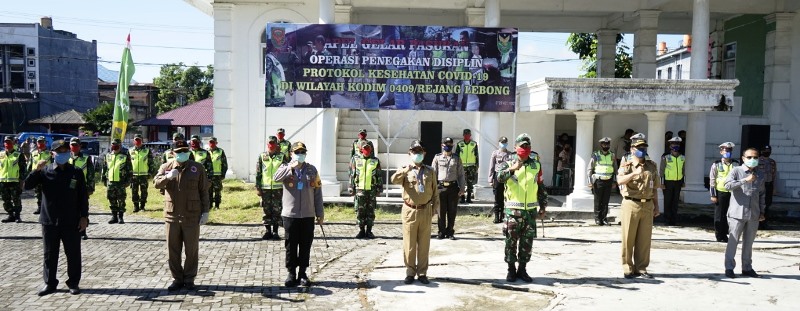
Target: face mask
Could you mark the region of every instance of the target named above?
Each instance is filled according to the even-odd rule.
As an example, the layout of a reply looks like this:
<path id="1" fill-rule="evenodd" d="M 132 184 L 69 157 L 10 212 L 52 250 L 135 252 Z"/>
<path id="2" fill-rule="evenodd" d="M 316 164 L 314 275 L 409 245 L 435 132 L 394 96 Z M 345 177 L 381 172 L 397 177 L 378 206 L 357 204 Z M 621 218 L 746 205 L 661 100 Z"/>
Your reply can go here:
<path id="1" fill-rule="evenodd" d="M 278 147 L 278 145 L 276 144 L 269 143 L 267 146 L 269 152 L 273 152 L 277 151 Z"/>
<path id="2" fill-rule="evenodd" d="M 363 139 L 362 140 L 366 138 L 366 134 L 358 134 L 359 139 Z"/>
<path id="3" fill-rule="evenodd" d="M 277 138 L 280 140 L 283 140 L 285 136 L 286 135 L 282 133 L 278 133 L 280 134 L 277 134 Z"/>
<path id="4" fill-rule="evenodd" d="M 610 146 L 601 146 L 601 149 L 604 151 L 608 151 L 610 148 Z"/>
<path id="5" fill-rule="evenodd" d="M 189 152 L 182 152 L 180 153 L 176 153 L 175 156 L 177 162 L 182 163 L 186 162 L 189 158 L 190 154 Z"/>
<path id="6" fill-rule="evenodd" d="M 771 155 L 771 152 L 762 152 L 761 154 L 763 155 L 761 156 L 768 157 Z"/>
<path id="7" fill-rule="evenodd" d="M 113 151 L 118 151 L 120 149 L 120 145 L 118 145 L 112 144 L 111 149 Z"/>
<path id="8" fill-rule="evenodd" d="M 134 140 L 134 146 L 139 147 L 143 146 L 142 145 L 142 141 L 140 140 Z"/>
<path id="9" fill-rule="evenodd" d="M 216 148 L 217 145 L 216 142 L 209 142 L 209 147 L 213 149 Z"/>
<path id="10" fill-rule="evenodd" d="M 294 154 L 292 159 L 300 163 L 304 163 L 305 162 L 306 154 Z"/>
<path id="11" fill-rule="evenodd" d="M 470 141 L 471 139 L 471 135 L 464 135 L 463 137 L 465 141 Z"/>
<path id="12" fill-rule="evenodd" d="M 9 150 L 9 151 L 14 149 L 14 144 L 12 143 L 4 143 L 5 150 Z"/>
<path id="13" fill-rule="evenodd" d="M 757 167 L 759 162 L 757 158 L 753 159 L 746 159 L 744 162 L 747 167 L 753 168 Z"/>
<path id="14" fill-rule="evenodd" d="M 722 154 L 723 158 L 728 159 L 730 159 L 732 155 L 731 152 L 724 152 L 726 153 Z"/>
<path id="15" fill-rule="evenodd" d="M 527 158 L 530 156 L 531 152 L 532 151 L 528 148 L 518 147 L 516 149 L 517 156 L 522 159 Z"/>
<path id="16" fill-rule="evenodd" d="M 46 148 L 46 147 L 45 143 L 37 143 L 37 149 L 40 150 L 45 150 Z"/>
<path id="17" fill-rule="evenodd" d="M 645 158 L 647 154 L 647 150 L 645 149 L 636 149 L 636 152 L 635 150 L 634 155 L 638 158 L 644 159 Z"/>
<path id="18" fill-rule="evenodd" d="M 450 145 L 443 145 L 442 150 L 446 152 L 450 152 L 452 150 L 452 146 Z"/>
<path id="19" fill-rule="evenodd" d="M 411 154 L 410 157 L 411 161 L 416 164 L 418 164 L 422 162 L 424 157 L 423 154 L 419 153 L 421 154 Z"/>
<path id="20" fill-rule="evenodd" d="M 74 145 L 76 146 L 71 145 L 70 147 L 70 151 L 73 153 L 79 153 L 81 149 L 80 146 Z"/>
<path id="21" fill-rule="evenodd" d="M 196 141 L 192 141 L 191 143 L 191 147 L 195 149 L 198 149 L 200 147 L 200 143 Z"/>
<path id="22" fill-rule="evenodd" d="M 60 153 L 55 153 L 54 162 L 59 165 L 63 165 L 63 164 L 67 163 L 70 158 L 70 153 L 68 152 L 64 152 Z"/>
<path id="23" fill-rule="evenodd" d="M 363 156 L 367 157 L 371 155 L 371 150 L 369 149 L 362 149 L 361 152 Z"/>
<path id="24" fill-rule="evenodd" d="M 500 143 L 499 146 L 501 149 L 507 149 L 507 143 Z"/>
<path id="25" fill-rule="evenodd" d="M 680 146 L 672 146 L 669 148 L 673 151 L 680 151 Z"/>

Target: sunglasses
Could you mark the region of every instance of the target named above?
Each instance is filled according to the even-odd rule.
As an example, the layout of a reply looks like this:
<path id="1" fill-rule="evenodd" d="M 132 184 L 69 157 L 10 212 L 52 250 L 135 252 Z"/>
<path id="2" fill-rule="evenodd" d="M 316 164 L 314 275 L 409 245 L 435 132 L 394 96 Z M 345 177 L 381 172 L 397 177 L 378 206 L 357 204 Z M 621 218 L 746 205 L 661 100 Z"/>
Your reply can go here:
<path id="1" fill-rule="evenodd" d="M 759 157 L 757 156 L 744 156 L 745 159 L 756 159 Z"/>

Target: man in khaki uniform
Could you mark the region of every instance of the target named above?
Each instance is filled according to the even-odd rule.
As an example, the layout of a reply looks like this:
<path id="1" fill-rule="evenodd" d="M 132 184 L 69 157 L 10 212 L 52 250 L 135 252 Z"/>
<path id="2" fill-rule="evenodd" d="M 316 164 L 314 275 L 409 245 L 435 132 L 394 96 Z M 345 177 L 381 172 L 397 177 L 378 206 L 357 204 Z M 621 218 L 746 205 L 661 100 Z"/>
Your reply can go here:
<path id="1" fill-rule="evenodd" d="M 659 215 L 659 209 L 657 203 L 657 189 L 661 186 L 657 165 L 652 161 L 647 159 L 647 149 L 648 145 L 643 134 L 637 134 L 636 138 L 632 139 L 630 151 L 631 157 L 629 161 L 623 161 L 623 165 L 618 170 L 617 181 L 620 186 L 623 199 L 621 207 L 622 229 L 622 261 L 625 278 L 633 278 L 639 276 L 650 279 L 654 277 L 646 271 L 650 260 L 650 254 L 653 218 Z"/>
<path id="2" fill-rule="evenodd" d="M 404 262 L 406 267 L 406 276 L 404 280 L 405 285 L 413 283 L 414 277 L 418 276 L 419 281 L 424 284 L 430 283 L 427 276 L 431 229 L 431 221 L 438 213 L 439 205 L 439 199 L 437 181 L 433 168 L 422 163 L 425 155 L 424 147 L 416 140 L 409 146 L 409 154 L 412 164 L 399 169 L 391 177 L 391 183 L 403 186 L 402 196 L 404 203 L 402 210 Z"/>
<path id="3" fill-rule="evenodd" d="M 159 189 L 164 189 L 166 193 L 164 213 L 166 222 L 166 235 L 170 270 L 174 280 L 168 288 L 169 291 L 174 291 L 184 287 L 189 290 L 195 290 L 194 280 L 198 270 L 198 262 L 199 226 L 208 222 L 209 202 L 208 190 L 210 185 L 204 166 L 190 159 L 189 145 L 184 141 L 179 141 L 174 143 L 172 150 L 175 158 L 162 165 L 154 179 L 155 187 Z M 182 267 L 181 263 L 181 253 L 184 246 L 186 257 Z"/>

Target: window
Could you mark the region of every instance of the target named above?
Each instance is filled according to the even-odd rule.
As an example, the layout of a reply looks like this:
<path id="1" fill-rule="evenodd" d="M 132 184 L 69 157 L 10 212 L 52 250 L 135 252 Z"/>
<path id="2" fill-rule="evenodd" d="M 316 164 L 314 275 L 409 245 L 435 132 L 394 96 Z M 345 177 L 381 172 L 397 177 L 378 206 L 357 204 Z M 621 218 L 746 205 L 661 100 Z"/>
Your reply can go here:
<path id="1" fill-rule="evenodd" d="M 682 65 L 678 64 L 680 65 L 676 65 L 676 79 L 679 80 L 682 78 Z"/>
<path id="2" fill-rule="evenodd" d="M 737 43 L 735 42 L 726 44 L 724 48 L 723 59 L 723 68 L 722 79 L 736 79 L 735 69 L 736 71 L 736 65 Z"/>
<path id="3" fill-rule="evenodd" d="M 28 67 L 35 67 L 36 65 L 36 60 L 34 59 L 28 59 Z"/>
<path id="4" fill-rule="evenodd" d="M 30 82 L 32 83 L 28 83 L 28 90 L 31 91 L 36 91 L 36 83 L 34 82 Z"/>
<path id="5" fill-rule="evenodd" d="M 36 72 L 34 71 L 28 71 L 27 75 L 28 79 L 36 79 Z"/>
<path id="6" fill-rule="evenodd" d="M 29 56 L 33 56 L 37 55 L 35 53 L 35 48 L 27 48 L 27 55 Z"/>
<path id="7" fill-rule="evenodd" d="M 10 54 L 11 59 L 12 58 L 23 58 L 24 56 L 24 46 L 22 45 L 8 45 Z"/>
<path id="8" fill-rule="evenodd" d="M 667 79 L 672 79 L 672 67 L 668 67 L 667 72 Z"/>
<path id="9" fill-rule="evenodd" d="M 662 70 L 658 70 L 657 73 L 657 79 L 662 79 Z"/>

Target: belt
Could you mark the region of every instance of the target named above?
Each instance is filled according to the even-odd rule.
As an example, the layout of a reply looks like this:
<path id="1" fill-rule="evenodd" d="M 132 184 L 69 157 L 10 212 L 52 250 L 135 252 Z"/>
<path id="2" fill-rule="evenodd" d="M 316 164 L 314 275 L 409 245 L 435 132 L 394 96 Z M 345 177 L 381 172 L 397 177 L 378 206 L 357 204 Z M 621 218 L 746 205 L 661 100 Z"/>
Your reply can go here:
<path id="1" fill-rule="evenodd" d="M 452 185 L 454 186 L 456 185 L 456 181 L 439 181 L 440 184 L 446 187 L 448 187 Z"/>
<path id="2" fill-rule="evenodd" d="M 404 201 L 404 204 L 409 207 L 413 209 L 424 209 L 430 202 L 429 200 L 429 202 L 422 205 L 413 205 L 409 203 L 407 202 L 409 201 Z"/>
<path id="3" fill-rule="evenodd" d="M 652 199 L 645 199 L 629 197 L 625 196 L 624 199 L 631 200 L 631 201 L 646 202 L 652 201 Z"/>

